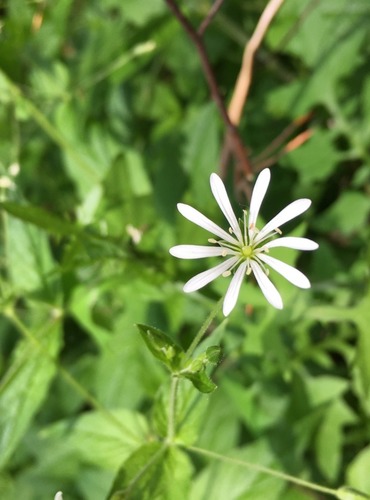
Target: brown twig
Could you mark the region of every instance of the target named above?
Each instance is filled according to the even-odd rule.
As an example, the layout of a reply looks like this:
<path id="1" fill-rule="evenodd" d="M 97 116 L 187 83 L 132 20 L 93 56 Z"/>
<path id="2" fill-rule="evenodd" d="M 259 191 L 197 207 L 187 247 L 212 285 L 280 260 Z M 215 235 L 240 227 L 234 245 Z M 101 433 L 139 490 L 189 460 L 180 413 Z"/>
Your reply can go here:
<path id="1" fill-rule="evenodd" d="M 267 158 L 263 158 L 258 161 L 254 162 L 254 167 L 255 173 L 274 164 L 286 154 L 300 147 L 311 138 L 314 133 L 313 129 L 307 129 L 299 134 L 286 144 L 284 148 L 273 155 Z"/>
<path id="2" fill-rule="evenodd" d="M 207 54 L 204 44 L 200 35 L 181 11 L 174 0 L 165 0 L 168 6 L 183 27 L 194 44 L 199 55 L 203 70 L 205 76 L 213 99 L 219 110 L 221 117 L 225 124 L 230 141 L 232 145 L 232 149 L 239 168 L 248 176 L 252 173 L 251 165 L 247 155 L 247 153 L 237 129 L 230 119 L 224 102 L 219 91 L 216 79 Z"/>
<path id="3" fill-rule="evenodd" d="M 284 1 L 285 0 L 270 0 L 264 10 L 250 39 L 246 45 L 244 51 L 242 63 L 231 100 L 229 105 L 228 112 L 231 121 L 235 126 L 239 125 L 241 118 L 243 109 L 246 103 L 252 78 L 253 66 L 255 53 L 261 44 L 269 26 Z M 222 164 L 226 166 L 230 152 L 230 138 L 228 133 L 225 138 L 222 154 Z"/>
<path id="4" fill-rule="evenodd" d="M 310 112 L 293 120 L 278 136 L 274 138 L 271 142 L 263 151 L 253 158 L 253 164 L 257 164 L 266 159 L 271 155 L 279 148 L 280 148 L 287 139 L 300 127 L 308 122 L 312 117 L 314 113 Z"/>
<path id="5" fill-rule="evenodd" d="M 207 28 L 218 11 L 221 7 L 224 1 L 225 0 L 215 0 L 207 15 L 202 22 L 197 31 L 200 36 L 203 36 Z"/>

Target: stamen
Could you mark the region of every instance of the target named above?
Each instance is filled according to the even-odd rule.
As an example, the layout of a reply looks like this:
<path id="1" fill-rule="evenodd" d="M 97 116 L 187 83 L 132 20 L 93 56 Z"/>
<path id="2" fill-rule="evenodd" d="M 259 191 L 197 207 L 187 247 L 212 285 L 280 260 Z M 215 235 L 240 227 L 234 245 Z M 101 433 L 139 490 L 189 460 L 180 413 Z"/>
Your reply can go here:
<path id="1" fill-rule="evenodd" d="M 252 270 L 252 269 L 249 264 L 248 262 L 248 266 L 246 271 L 246 275 L 249 276 L 251 274 Z"/>
<path id="2" fill-rule="evenodd" d="M 227 271 L 225 271 L 222 275 L 223 277 L 227 277 L 231 275 L 231 271 L 229 270 Z"/>
<path id="3" fill-rule="evenodd" d="M 243 210 L 243 221 L 244 239 L 244 244 L 248 246 L 249 244 L 249 240 L 247 228 L 247 222 L 246 224 L 247 216 L 247 211 L 245 210 Z"/>
<path id="4" fill-rule="evenodd" d="M 231 227 L 229 227 L 229 233 L 232 234 L 233 234 L 233 231 Z"/>
<path id="5" fill-rule="evenodd" d="M 212 238 L 210 238 L 209 237 L 208 242 L 213 244 L 217 244 L 219 243 L 216 239 Z"/>
<path id="6" fill-rule="evenodd" d="M 282 235 L 282 231 L 278 228 L 275 228 L 275 230 L 278 234 Z"/>
<path id="7" fill-rule="evenodd" d="M 224 249 L 221 255 L 222 257 L 226 257 L 227 253 L 227 251 L 228 250 Z"/>

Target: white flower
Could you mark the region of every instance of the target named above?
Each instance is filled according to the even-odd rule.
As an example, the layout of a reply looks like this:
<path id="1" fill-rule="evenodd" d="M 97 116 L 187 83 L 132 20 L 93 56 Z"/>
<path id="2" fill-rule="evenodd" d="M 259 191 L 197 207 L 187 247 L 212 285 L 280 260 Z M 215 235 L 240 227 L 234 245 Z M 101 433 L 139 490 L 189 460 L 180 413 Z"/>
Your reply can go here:
<path id="1" fill-rule="evenodd" d="M 207 240 L 215 246 L 181 245 L 175 246 L 170 249 L 171 255 L 184 259 L 194 259 L 219 256 L 224 260 L 218 265 L 195 276 L 188 281 L 183 288 L 185 292 L 193 292 L 203 287 L 221 275 L 228 276 L 234 272 L 223 303 L 223 312 L 226 317 L 235 307 L 240 289 L 244 276 L 253 273 L 262 292 L 270 304 L 279 309 L 284 308 L 281 296 L 269 278 L 267 265 L 279 273 L 296 286 L 302 288 L 310 288 L 310 283 L 306 276 L 291 266 L 269 255 L 269 250 L 278 247 L 285 247 L 300 250 L 314 250 L 318 248 L 317 243 L 306 238 L 296 237 L 282 237 L 274 240 L 275 235 L 281 235 L 280 226 L 306 211 L 312 203 L 309 199 L 300 199 L 293 202 L 283 209 L 259 231 L 256 226 L 258 214 L 269 184 L 271 175 L 269 169 L 264 169 L 257 178 L 252 194 L 248 221 L 246 211 L 243 211 L 243 220 L 238 221 L 231 206 L 224 184 L 217 174 L 211 174 L 210 183 L 212 192 L 220 208 L 230 225 L 228 233 L 191 206 L 181 203 L 177 205 L 179 212 L 186 218 L 219 238 Z"/>

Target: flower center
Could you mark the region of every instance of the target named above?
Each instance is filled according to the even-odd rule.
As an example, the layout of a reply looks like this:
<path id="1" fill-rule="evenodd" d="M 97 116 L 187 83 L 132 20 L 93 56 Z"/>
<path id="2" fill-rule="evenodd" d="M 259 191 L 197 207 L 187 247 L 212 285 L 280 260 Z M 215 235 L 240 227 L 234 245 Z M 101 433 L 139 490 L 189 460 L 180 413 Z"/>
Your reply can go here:
<path id="1" fill-rule="evenodd" d="M 253 248 L 250 246 L 243 246 L 241 250 L 242 251 L 242 255 L 246 258 L 248 258 L 252 256 L 253 252 Z"/>

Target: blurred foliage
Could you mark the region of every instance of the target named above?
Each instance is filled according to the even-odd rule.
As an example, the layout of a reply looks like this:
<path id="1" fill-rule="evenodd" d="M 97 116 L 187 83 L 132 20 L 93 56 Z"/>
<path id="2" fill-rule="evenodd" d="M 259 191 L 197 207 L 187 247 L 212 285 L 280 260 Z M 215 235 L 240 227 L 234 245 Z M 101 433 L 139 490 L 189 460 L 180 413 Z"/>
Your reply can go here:
<path id="1" fill-rule="evenodd" d="M 296 197 L 310 197 L 314 202 L 303 223 L 287 228 L 295 235 L 308 235 L 321 244 L 318 252 L 300 257 L 294 250 L 278 249 L 275 255 L 299 266 L 312 280 L 312 290 L 303 292 L 273 275 L 284 300 L 284 311 L 273 311 L 251 279 L 244 284 L 236 310 L 201 347 L 222 343 L 223 358 L 211 377 L 219 388 L 209 396 L 198 393 L 189 380 L 180 381 L 177 446 L 163 448 L 161 443 L 167 423 L 168 371 L 150 354 L 134 323 L 146 323 L 164 331 L 174 344 L 186 349 L 227 285 L 221 278 L 196 294 L 184 295 L 181 284 L 206 266 L 204 262 L 175 260 L 167 251 L 171 245 L 193 241 L 204 245 L 207 235 L 177 215 L 176 203 L 184 200 L 224 224 L 209 189 L 209 173 L 218 171 L 224 128 L 208 90 L 195 49 L 162 0 L 8 0 L 0 4 L 0 191 L 2 208 L 0 362 L 0 493 L 1 499 L 46 500 L 62 489 L 66 499 L 102 499 L 118 488 L 127 493 L 123 498 L 297 500 L 323 497 L 259 473 L 185 452 L 191 445 L 277 469 L 335 488 L 342 484 L 370 493 L 370 298 L 369 292 L 370 136 L 370 6 L 368 0 L 286 0 L 257 55 L 251 91 L 240 130 L 256 171 L 262 167 L 272 140 L 294 123 L 299 123 L 272 160 L 272 183 L 261 213 L 266 220 Z M 227 0 L 205 33 L 205 42 L 224 99 L 230 98 L 244 48 L 266 3 L 262 0 L 242 1 Z M 200 23 L 212 3 L 208 0 L 181 0 L 181 6 L 195 25 Z M 236 204 L 246 205 L 229 169 L 226 181 Z M 307 130 L 310 136 L 300 147 L 283 149 L 288 140 Z M 142 466 L 152 463 L 152 474 Z"/>

